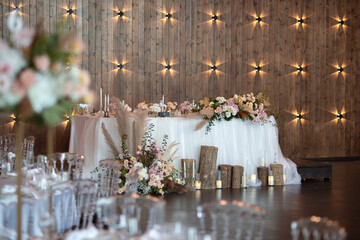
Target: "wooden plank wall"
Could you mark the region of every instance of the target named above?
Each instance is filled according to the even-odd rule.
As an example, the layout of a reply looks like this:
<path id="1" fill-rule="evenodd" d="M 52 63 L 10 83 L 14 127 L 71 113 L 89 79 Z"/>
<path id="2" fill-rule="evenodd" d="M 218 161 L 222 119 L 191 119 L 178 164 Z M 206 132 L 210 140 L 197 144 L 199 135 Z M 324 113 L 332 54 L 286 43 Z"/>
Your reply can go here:
<path id="1" fill-rule="evenodd" d="M 92 87 L 97 93 L 101 86 L 105 92 L 125 100 L 132 108 L 142 101 L 158 102 L 164 93 L 166 101 L 198 100 L 206 96 L 230 95 L 237 93 L 257 92 L 268 88 L 273 106 L 285 117 L 278 120 L 280 143 L 285 156 L 294 157 L 360 156 L 360 70 L 360 2 L 351 0 L 326 0 L 322 1 L 306 0 L 101 0 L 1 0 L 0 36 L 6 38 L 10 35 L 6 25 L 7 16 L 14 5 L 20 5 L 25 25 L 34 27 L 38 23 L 42 23 L 46 32 L 55 32 L 54 22 L 66 18 L 69 30 L 74 30 L 86 43 L 87 49 L 82 58 L 82 66 L 90 71 L 92 79 Z M 62 149 L 67 149 L 70 124 L 62 124 L 57 131 L 57 144 Z M 28 128 L 28 134 L 36 134 L 39 140 L 39 153 L 44 149 L 44 132 Z M 4 116 L 0 118 L 1 134 L 12 130 L 9 118 Z M 66 16 L 67 8 L 75 8 L 75 16 Z M 346 119 L 337 120 L 335 115 L 340 111 Z M 339 19 L 345 19 L 345 26 L 339 27 L 337 23 Z M 338 74 L 337 65 L 344 67 L 344 73 Z M 121 71 L 115 68 L 120 62 L 125 66 Z M 260 73 L 253 70 L 258 64 L 262 67 Z M 303 120 L 295 119 L 298 112 L 304 116 Z M 166 64 L 172 65 L 171 72 L 164 69 Z M 218 71 L 210 71 L 211 65 L 217 65 Z M 254 21 L 258 15 L 262 18 L 261 24 Z M 296 22 L 301 16 L 305 22 L 300 25 Z M 297 72 L 297 66 L 305 67 L 302 73 Z M 171 20 L 164 17 L 169 11 L 172 15 Z M 121 18 L 116 15 L 119 10 L 125 14 Z M 212 22 L 213 13 L 220 18 Z"/>

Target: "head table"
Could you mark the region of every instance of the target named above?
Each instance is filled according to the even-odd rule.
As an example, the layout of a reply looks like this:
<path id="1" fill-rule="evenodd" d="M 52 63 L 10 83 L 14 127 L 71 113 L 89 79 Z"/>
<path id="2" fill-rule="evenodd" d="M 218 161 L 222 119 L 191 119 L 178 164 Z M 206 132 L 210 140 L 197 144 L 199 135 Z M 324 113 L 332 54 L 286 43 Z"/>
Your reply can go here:
<path id="1" fill-rule="evenodd" d="M 172 163 L 177 169 L 181 169 L 180 158 L 195 159 L 199 164 L 200 148 L 201 145 L 212 146 L 218 147 L 218 154 L 217 165 L 223 164 L 238 165 L 244 166 L 245 172 L 248 176 L 256 173 L 256 170 L 260 163 L 260 158 L 264 157 L 266 166 L 275 162 L 283 165 L 286 176 L 286 184 L 300 184 L 301 180 L 294 162 L 283 156 L 278 140 L 278 131 L 274 117 L 272 115 L 269 122 L 261 125 L 239 119 L 234 119 L 230 121 L 222 121 L 216 122 L 209 133 L 205 135 L 205 127 L 194 132 L 196 125 L 203 120 L 183 117 L 148 117 L 148 123 L 154 125 L 154 129 L 153 138 L 161 145 L 164 135 L 168 135 L 168 144 L 174 141 L 180 143 L 176 154 L 179 158 Z M 82 115 L 78 115 L 73 117 L 69 150 L 68 151 L 81 154 L 85 156 L 84 176 L 90 176 L 90 172 L 94 170 L 100 160 L 107 158 L 114 158 L 105 140 L 101 126 L 104 123 L 110 134 L 120 149 L 120 137 L 117 130 L 116 118 L 110 118 Z M 130 124 L 129 143 L 132 139 L 132 128 L 133 124 Z M 130 121 L 135 121 L 131 117 Z"/>

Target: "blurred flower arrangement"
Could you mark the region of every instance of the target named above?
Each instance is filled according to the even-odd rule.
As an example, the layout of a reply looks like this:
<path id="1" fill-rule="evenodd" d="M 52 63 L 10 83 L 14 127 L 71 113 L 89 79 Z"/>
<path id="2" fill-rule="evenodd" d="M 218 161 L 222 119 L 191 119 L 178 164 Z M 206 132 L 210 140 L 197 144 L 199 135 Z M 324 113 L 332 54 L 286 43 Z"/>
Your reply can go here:
<path id="1" fill-rule="evenodd" d="M 236 94 L 231 98 L 227 99 L 223 97 L 211 98 L 205 98 L 199 101 L 199 109 L 192 109 L 192 112 L 196 112 L 200 114 L 204 120 L 195 129 L 199 129 L 207 123 L 206 134 L 210 132 L 212 126 L 214 126 L 214 122 L 223 120 L 229 121 L 235 118 L 239 118 L 245 120 L 250 120 L 254 123 L 258 123 L 260 124 L 267 123 L 269 114 L 268 108 L 270 105 L 266 92 L 260 92 L 256 97 L 253 93 L 245 94 L 241 96 Z"/>
<path id="2" fill-rule="evenodd" d="M 171 165 L 174 159 L 174 152 L 168 159 L 167 156 L 170 149 L 177 144 L 171 144 L 168 148 L 167 143 L 167 136 L 165 136 L 161 148 L 160 148 L 152 137 L 153 129 L 153 125 L 150 125 L 148 130 L 145 135 L 141 145 L 137 149 L 135 156 L 132 156 L 129 152 L 126 144 L 122 144 L 122 153 L 115 158 L 121 162 L 121 172 L 119 184 L 119 192 L 124 192 L 126 189 L 126 181 L 128 174 L 136 170 L 138 174 L 138 186 L 137 193 L 142 194 L 162 194 L 170 192 L 170 190 L 165 188 L 163 180 L 172 180 L 178 178 L 179 172 Z"/>
<path id="3" fill-rule="evenodd" d="M 171 151 L 177 144 L 172 142 L 168 147 L 167 139 L 165 135 L 161 147 L 159 147 L 153 137 L 154 127 L 153 123 L 148 126 L 146 119 L 148 111 L 142 109 L 141 105 L 134 113 L 134 125 L 135 131 L 131 142 L 128 141 L 127 137 L 129 133 L 129 113 L 124 105 L 118 99 L 114 99 L 116 110 L 115 116 L 117 123 L 118 131 L 121 141 L 121 149 L 118 148 L 109 133 L 104 124 L 102 124 L 102 130 L 106 141 L 115 158 L 119 160 L 121 164 L 119 187 L 119 192 L 124 192 L 128 188 L 127 183 L 128 177 L 132 177 L 135 171 L 138 175 L 137 193 L 142 194 L 162 194 L 172 191 L 166 187 L 166 181 L 172 181 L 179 177 L 179 172 L 172 166 L 177 150 Z"/>
<path id="4" fill-rule="evenodd" d="M 71 40 L 72 33 L 65 33 L 60 30 L 56 33 L 52 34 L 44 34 L 39 26 L 36 30 L 28 28 L 22 28 L 21 16 L 13 12 L 9 17 L 8 25 L 11 33 L 10 41 L 0 40 L 0 108 L 17 116 L 20 115 L 24 121 L 31 122 L 39 126 L 54 125 L 64 120 L 64 115 L 69 115 L 73 102 L 90 102 L 92 94 L 89 89 L 90 85 L 90 77 L 88 72 L 81 69 L 77 66 L 77 61 L 84 47 L 80 39 Z M 12 26 L 16 21 L 16 25 Z M 61 29 L 60 24 L 58 29 Z"/>

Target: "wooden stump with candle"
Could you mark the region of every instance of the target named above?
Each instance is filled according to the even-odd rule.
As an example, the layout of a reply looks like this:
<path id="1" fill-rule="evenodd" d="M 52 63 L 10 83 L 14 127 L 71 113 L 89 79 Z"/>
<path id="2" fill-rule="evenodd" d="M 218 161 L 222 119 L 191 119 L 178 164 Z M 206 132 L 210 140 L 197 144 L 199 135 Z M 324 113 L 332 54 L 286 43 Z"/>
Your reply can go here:
<path id="1" fill-rule="evenodd" d="M 258 176 L 259 180 L 261 180 L 261 186 L 267 186 L 268 184 L 268 179 L 269 171 L 268 167 L 259 167 L 257 168 Z"/>
<path id="2" fill-rule="evenodd" d="M 275 186 L 284 185 L 283 176 L 283 165 L 281 164 L 270 164 L 270 169 L 272 170 L 274 178 L 274 184 Z"/>
<path id="3" fill-rule="evenodd" d="M 183 173 L 183 177 L 185 180 L 185 186 L 190 188 L 194 189 L 194 184 L 196 173 L 196 161 L 193 159 L 181 159 L 181 164 Z"/>
<path id="4" fill-rule="evenodd" d="M 202 189 L 215 189 L 216 187 L 216 173 L 217 175 L 216 169 L 217 171 L 216 166 L 218 149 L 217 147 L 209 146 L 201 146 L 200 156 L 199 167 L 199 171 Z"/>
<path id="5" fill-rule="evenodd" d="M 222 188 L 231 188 L 232 172 L 232 166 L 230 165 L 220 165 L 219 164 L 218 169 L 221 173 Z"/>
<path id="6" fill-rule="evenodd" d="M 232 167 L 232 188 L 235 189 L 240 189 L 241 187 L 241 179 L 243 174 L 243 170 L 244 170 L 243 166 L 237 165 L 233 166 Z"/>

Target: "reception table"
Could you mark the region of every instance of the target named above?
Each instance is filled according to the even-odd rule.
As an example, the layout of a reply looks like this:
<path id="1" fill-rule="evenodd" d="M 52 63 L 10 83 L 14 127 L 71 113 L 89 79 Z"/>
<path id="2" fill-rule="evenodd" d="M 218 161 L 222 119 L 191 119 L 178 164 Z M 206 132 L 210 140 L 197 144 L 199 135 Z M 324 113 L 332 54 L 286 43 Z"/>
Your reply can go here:
<path id="1" fill-rule="evenodd" d="M 267 167 L 272 163 L 279 163 L 283 165 L 286 176 L 286 184 L 300 184 L 301 179 L 297 171 L 296 165 L 289 159 L 285 158 L 282 154 L 278 140 L 278 131 L 275 119 L 271 116 L 269 122 L 261 125 L 239 119 L 234 119 L 230 121 L 224 121 L 216 122 L 209 133 L 205 135 L 205 127 L 195 132 L 194 130 L 196 126 L 202 119 L 179 117 L 169 117 L 165 118 L 155 117 L 148 117 L 148 123 L 154 125 L 154 129 L 153 138 L 161 145 L 164 135 L 168 135 L 168 144 L 174 141 L 179 142 L 177 156 L 180 157 L 173 162 L 176 168 L 181 169 L 180 159 L 185 158 L 194 159 L 199 163 L 200 149 L 201 145 L 213 146 L 218 147 L 218 154 L 217 165 L 221 164 L 240 165 L 244 166 L 246 175 L 255 174 L 261 158 L 263 158 Z M 103 122 L 106 126 L 115 142 L 120 147 L 120 136 L 118 135 L 116 119 L 92 116 L 79 115 L 74 117 L 72 124 L 69 151 L 81 154 L 85 156 L 85 161 L 84 176 L 89 177 L 90 172 L 94 170 L 100 160 L 108 158 L 113 158 L 112 154 L 105 140 L 101 127 Z M 133 132 L 131 126 L 129 139 L 130 143 L 132 138 L 131 133 Z"/>

